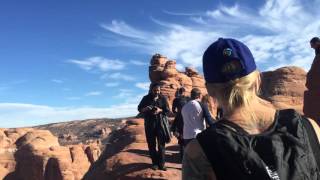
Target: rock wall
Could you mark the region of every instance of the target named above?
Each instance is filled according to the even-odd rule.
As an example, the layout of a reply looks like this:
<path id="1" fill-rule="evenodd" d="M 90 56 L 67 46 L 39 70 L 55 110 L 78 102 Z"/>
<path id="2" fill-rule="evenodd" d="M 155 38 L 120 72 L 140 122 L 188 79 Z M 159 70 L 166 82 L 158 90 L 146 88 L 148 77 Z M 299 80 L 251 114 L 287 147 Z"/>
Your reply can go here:
<path id="1" fill-rule="evenodd" d="M 291 66 L 289 67 L 285 67 L 277 69 L 273 71 L 263 72 L 261 78 L 262 82 L 261 87 L 261 91 L 260 93 L 263 98 L 269 101 L 273 104 L 276 109 L 281 109 L 292 108 L 297 110 L 302 113 L 304 91 L 306 90 L 305 84 L 306 78 L 306 72 L 302 69 L 298 67 Z"/>

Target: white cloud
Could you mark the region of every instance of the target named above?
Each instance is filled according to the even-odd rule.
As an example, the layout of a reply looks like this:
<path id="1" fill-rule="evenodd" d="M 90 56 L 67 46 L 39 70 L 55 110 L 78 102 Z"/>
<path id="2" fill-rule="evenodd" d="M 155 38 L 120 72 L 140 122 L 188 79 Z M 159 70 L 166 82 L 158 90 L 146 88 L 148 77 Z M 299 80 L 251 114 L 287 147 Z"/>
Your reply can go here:
<path id="1" fill-rule="evenodd" d="M 174 24 L 170 24 L 164 23 L 156 20 L 152 20 L 161 26 L 165 26 L 165 29 L 169 29 L 167 31 L 158 33 L 153 33 L 145 31 L 138 30 L 130 26 L 124 22 L 118 23 L 104 24 L 103 27 L 105 29 L 116 34 L 121 35 L 115 44 L 119 46 L 129 46 L 134 48 L 138 48 L 142 52 L 146 52 L 149 54 L 153 54 L 156 52 L 163 54 L 173 59 L 181 59 L 183 64 L 190 65 L 200 66 L 201 64 L 199 60 L 205 47 L 210 43 L 213 37 L 218 36 L 215 32 L 199 31 L 192 29 L 188 27 Z M 139 31 L 139 37 L 134 32 Z M 126 34 L 126 29 L 131 29 L 127 32 Z"/>
<path id="2" fill-rule="evenodd" d="M 109 82 L 111 83 L 106 83 L 105 86 L 108 87 L 115 87 L 119 86 L 119 83 L 115 82 Z"/>
<path id="3" fill-rule="evenodd" d="M 60 84 L 64 82 L 63 80 L 57 79 L 52 79 L 51 81 L 55 83 L 56 83 Z"/>
<path id="4" fill-rule="evenodd" d="M 92 91 L 87 93 L 86 92 L 85 96 L 97 96 L 102 95 L 102 92 L 100 91 Z"/>
<path id="5" fill-rule="evenodd" d="M 0 83 L 0 91 L 8 91 L 10 89 L 14 88 L 18 85 L 19 85 L 29 82 L 26 80 L 12 80 L 14 81 L 9 81 L 4 83 Z"/>
<path id="6" fill-rule="evenodd" d="M 129 98 L 133 97 L 133 91 L 129 89 L 120 89 L 118 94 L 115 96 L 112 97 L 115 98 L 122 99 Z"/>
<path id="7" fill-rule="evenodd" d="M 97 57 L 91 57 L 84 60 L 80 60 L 72 59 L 67 61 L 71 63 L 77 65 L 81 68 L 88 71 L 91 70 L 97 70 L 105 72 L 105 71 L 116 70 L 120 70 L 124 69 L 126 64 L 123 62 L 119 60 L 108 59 L 103 57 L 95 56 Z"/>
<path id="8" fill-rule="evenodd" d="M 138 82 L 140 83 L 136 83 L 135 86 L 143 90 L 144 90 L 148 91 L 150 86 L 150 82 Z"/>
<path id="9" fill-rule="evenodd" d="M 133 38 L 140 39 L 144 40 L 147 34 L 143 31 L 141 31 L 126 24 L 125 22 L 121 21 L 114 20 L 110 23 L 112 24 L 101 24 L 101 27 L 105 29 L 114 33 L 129 37 Z"/>
<path id="10" fill-rule="evenodd" d="M 137 102 L 133 103 L 125 103 L 111 106 L 103 108 L 89 107 L 53 107 L 41 105 L 28 104 L 18 103 L 0 103 L 0 117 L 1 127 L 22 127 L 31 126 L 50 123 L 74 120 L 79 120 L 93 118 L 115 118 L 128 117 L 137 115 Z"/>
<path id="11" fill-rule="evenodd" d="M 81 97 L 77 97 L 73 96 L 72 97 L 68 97 L 65 99 L 69 100 L 73 100 L 71 101 L 76 100 L 81 100 Z"/>
<path id="12" fill-rule="evenodd" d="M 71 91 L 71 89 L 69 88 L 62 88 L 63 91 Z"/>
<path id="13" fill-rule="evenodd" d="M 136 79 L 132 76 L 118 72 L 117 73 L 113 73 L 107 76 L 108 77 L 115 80 L 119 80 L 130 81 L 132 81 Z"/>
<path id="14" fill-rule="evenodd" d="M 146 66 L 149 64 L 147 62 L 135 60 L 130 60 L 130 63 L 134 65 L 141 66 Z"/>
<path id="15" fill-rule="evenodd" d="M 101 27 L 110 32 L 120 35 L 117 40 L 116 46 L 128 46 L 149 54 L 153 54 L 158 52 L 172 59 L 176 59 L 178 64 L 185 66 L 191 66 L 200 67 L 201 63 L 202 55 L 207 46 L 219 37 L 229 37 L 236 38 L 246 43 L 252 51 L 255 58 L 258 63 L 258 67 L 264 67 L 264 70 L 281 65 L 294 65 L 302 67 L 307 71 L 310 66 L 314 55 L 309 46 L 309 41 L 313 36 L 317 36 L 320 31 L 320 21 L 315 20 L 320 18 L 320 14 L 317 9 L 319 1 L 308 0 L 304 1 L 300 0 L 266 0 L 264 4 L 258 8 L 249 8 L 237 3 L 232 6 L 221 5 L 217 8 L 201 13 L 182 13 L 166 12 L 167 14 L 178 15 L 182 18 L 186 17 L 190 20 L 190 24 L 168 23 L 152 19 L 152 21 L 160 26 L 157 31 L 149 31 L 137 28 L 129 25 L 123 21 L 114 21 L 110 24 L 105 24 Z"/>
<path id="16" fill-rule="evenodd" d="M 184 72 L 185 70 L 185 66 L 182 64 L 176 64 L 176 69 L 179 71 Z"/>

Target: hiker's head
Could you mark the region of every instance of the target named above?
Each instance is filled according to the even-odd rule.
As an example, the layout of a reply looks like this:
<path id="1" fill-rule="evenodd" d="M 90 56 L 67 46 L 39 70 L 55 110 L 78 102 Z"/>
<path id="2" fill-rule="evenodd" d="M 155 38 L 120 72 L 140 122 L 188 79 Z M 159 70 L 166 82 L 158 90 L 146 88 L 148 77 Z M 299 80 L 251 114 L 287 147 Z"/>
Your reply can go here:
<path id="1" fill-rule="evenodd" d="M 320 48 L 320 38 L 318 37 L 314 37 L 310 40 L 310 44 L 311 48 L 316 49 Z"/>
<path id="2" fill-rule="evenodd" d="M 220 38 L 208 47 L 203 56 L 203 70 L 207 89 L 209 94 L 217 99 L 218 103 L 223 107 L 224 113 L 232 112 L 235 108 L 250 109 L 251 102 L 257 97 L 257 93 L 260 85 L 260 73 L 257 71 L 255 62 L 252 54 L 247 46 L 241 42 L 234 39 L 228 39 Z"/>
<path id="3" fill-rule="evenodd" d="M 160 95 L 161 91 L 161 89 L 159 88 L 161 88 L 160 84 L 156 83 L 152 83 L 150 87 L 150 90 L 152 91 L 150 91 L 153 96 L 157 96 Z"/>
<path id="4" fill-rule="evenodd" d="M 202 95 L 201 101 L 202 103 L 209 104 L 210 102 L 210 96 L 211 95 L 207 94 L 203 96 Z"/>
<path id="5" fill-rule="evenodd" d="M 201 90 L 198 88 L 193 88 L 191 91 L 191 99 L 194 99 L 192 100 L 196 99 L 200 99 L 201 97 Z"/>
<path id="6" fill-rule="evenodd" d="M 178 95 L 180 96 L 184 96 L 186 93 L 186 91 L 184 87 L 180 87 L 178 90 Z"/>

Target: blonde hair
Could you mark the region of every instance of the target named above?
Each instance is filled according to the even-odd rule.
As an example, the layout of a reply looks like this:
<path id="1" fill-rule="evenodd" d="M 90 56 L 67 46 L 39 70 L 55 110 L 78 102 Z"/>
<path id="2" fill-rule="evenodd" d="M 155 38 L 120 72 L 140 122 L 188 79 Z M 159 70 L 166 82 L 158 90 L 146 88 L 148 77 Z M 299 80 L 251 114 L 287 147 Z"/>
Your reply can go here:
<path id="1" fill-rule="evenodd" d="M 244 118 L 249 116 L 251 120 L 256 120 L 256 116 L 252 109 L 252 100 L 257 96 L 259 88 L 257 81 L 260 82 L 260 73 L 256 70 L 248 75 L 234 80 L 229 81 L 225 83 L 207 83 L 207 89 L 210 95 L 216 98 L 219 104 L 223 104 L 225 109 L 224 110 L 224 114 L 230 112 L 236 108 L 241 108 L 241 114 Z"/>

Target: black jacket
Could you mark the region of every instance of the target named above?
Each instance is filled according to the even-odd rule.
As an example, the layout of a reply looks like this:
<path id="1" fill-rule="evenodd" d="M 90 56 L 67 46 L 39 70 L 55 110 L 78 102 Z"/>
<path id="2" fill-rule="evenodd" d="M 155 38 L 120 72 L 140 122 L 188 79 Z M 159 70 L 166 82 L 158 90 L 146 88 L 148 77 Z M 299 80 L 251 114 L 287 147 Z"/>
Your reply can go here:
<path id="1" fill-rule="evenodd" d="M 166 97 L 162 95 L 160 95 L 158 99 L 155 101 L 152 95 L 153 94 L 147 94 L 149 95 L 144 96 L 138 106 L 138 110 L 140 113 L 142 109 L 148 106 L 155 107 L 155 106 L 161 108 L 162 110 L 161 114 L 166 116 L 170 111 L 169 109 L 168 102 Z M 145 125 L 157 125 L 160 117 L 159 115 L 155 115 L 153 114 L 153 110 L 149 110 L 149 111 L 143 113 L 145 121 Z"/>

